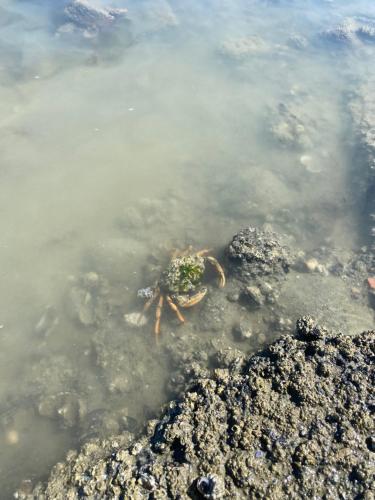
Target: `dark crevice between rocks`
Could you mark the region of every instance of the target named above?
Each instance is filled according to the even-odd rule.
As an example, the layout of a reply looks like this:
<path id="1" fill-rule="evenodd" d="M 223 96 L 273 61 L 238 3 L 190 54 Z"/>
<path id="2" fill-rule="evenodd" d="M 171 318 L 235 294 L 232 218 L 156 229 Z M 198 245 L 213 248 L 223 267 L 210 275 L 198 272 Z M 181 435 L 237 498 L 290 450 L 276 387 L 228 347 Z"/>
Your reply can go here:
<path id="1" fill-rule="evenodd" d="M 303 405 L 304 400 L 301 394 L 295 387 L 289 386 L 288 385 L 287 391 L 289 395 L 291 400 L 295 405 L 299 407 Z"/>
<path id="2" fill-rule="evenodd" d="M 182 444 L 180 439 L 177 438 L 176 437 L 172 443 L 171 447 L 174 460 L 180 464 L 187 463 L 186 454 L 186 445 Z"/>

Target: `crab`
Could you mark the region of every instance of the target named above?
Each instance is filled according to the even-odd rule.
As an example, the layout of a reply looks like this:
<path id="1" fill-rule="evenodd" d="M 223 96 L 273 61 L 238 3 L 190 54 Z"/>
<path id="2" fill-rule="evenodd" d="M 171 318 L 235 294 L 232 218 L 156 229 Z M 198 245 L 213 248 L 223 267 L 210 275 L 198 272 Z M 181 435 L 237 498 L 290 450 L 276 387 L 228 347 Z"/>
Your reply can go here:
<path id="1" fill-rule="evenodd" d="M 160 324 L 163 306 L 166 301 L 170 308 L 175 313 L 180 323 L 184 323 L 185 319 L 179 308 L 190 308 L 196 305 L 204 298 L 207 293 L 207 287 L 202 285 L 202 279 L 204 275 L 206 263 L 209 263 L 219 275 L 219 287 L 224 288 L 226 281 L 224 271 L 222 267 L 215 257 L 211 256 L 209 249 L 204 249 L 194 252 L 191 247 L 182 251 L 175 250 L 172 254 L 169 263 L 154 286 L 139 291 L 138 295 L 148 299 L 144 306 L 141 317 L 149 310 L 153 303 L 157 301 L 155 317 L 154 332 L 157 338 L 160 333 Z"/>

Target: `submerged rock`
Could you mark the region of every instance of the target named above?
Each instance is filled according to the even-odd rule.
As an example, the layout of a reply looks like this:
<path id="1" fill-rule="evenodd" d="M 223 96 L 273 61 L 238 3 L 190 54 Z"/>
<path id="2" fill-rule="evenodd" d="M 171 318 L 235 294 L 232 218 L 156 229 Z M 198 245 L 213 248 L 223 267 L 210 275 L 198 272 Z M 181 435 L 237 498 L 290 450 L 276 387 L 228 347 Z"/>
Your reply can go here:
<path id="1" fill-rule="evenodd" d="M 292 261 L 292 254 L 289 249 L 281 244 L 278 236 L 274 233 L 270 231 L 266 231 L 253 227 L 248 227 L 235 235 L 228 247 L 227 252 L 232 271 L 240 281 L 247 283 L 252 281 L 253 279 L 266 276 L 279 277 L 287 273 Z"/>
<path id="2" fill-rule="evenodd" d="M 125 19 L 127 11 L 126 9 L 103 9 L 95 7 L 85 0 L 71 0 L 65 7 L 63 13 L 63 22 L 59 29 L 60 33 L 71 31 L 79 30 L 88 38 L 93 37 L 102 31 L 107 29 L 120 20 Z"/>
<path id="3" fill-rule="evenodd" d="M 290 35 L 287 41 L 288 45 L 293 48 L 301 50 L 302 49 L 306 48 L 308 45 L 308 40 L 304 37 L 301 35 L 297 34 L 293 34 L 291 35 Z"/>
<path id="4" fill-rule="evenodd" d="M 338 25 L 323 32 L 323 36 L 328 40 L 337 43 L 348 43 L 350 44 L 356 42 L 356 31 L 358 26 L 354 19 L 346 19 L 345 21 Z"/>
<path id="5" fill-rule="evenodd" d="M 75 498 L 82 496 L 101 497 L 150 498 L 150 490 L 155 498 L 295 498 L 315 497 L 370 498 L 373 485 L 372 463 L 374 426 L 371 410 L 374 345 L 375 330 L 352 336 L 333 334 L 322 328 L 309 316 L 297 321 L 296 336 L 285 335 L 258 354 L 215 370 L 212 378 L 208 376 L 195 380 L 179 401 L 171 403 L 160 421 L 149 424 L 147 433 L 129 447 L 129 436 L 124 434 L 124 440 L 96 441 L 84 447 L 80 454 L 71 453 L 65 462 L 55 467 L 45 487 L 38 485 L 32 494 L 46 499 Z M 33 498 L 25 494 L 19 493 L 19 498 Z"/>
<path id="6" fill-rule="evenodd" d="M 91 271 L 76 277 L 72 277 L 71 280 L 73 285 L 68 291 L 65 298 L 65 309 L 69 317 L 73 320 L 86 327 L 93 326 L 109 316 L 112 304 L 109 296 L 108 285 L 105 279 L 101 278 L 96 272 Z"/>
<path id="7" fill-rule="evenodd" d="M 222 44 L 220 51 L 221 54 L 226 57 L 237 60 L 241 60 L 252 55 L 265 52 L 269 50 L 268 46 L 262 39 L 257 36 L 247 36 L 249 37 L 230 38 L 224 41 Z"/>
<path id="8" fill-rule="evenodd" d="M 148 320 L 146 316 L 139 312 L 133 312 L 124 315 L 124 319 L 127 324 L 132 327 L 136 328 L 140 328 L 147 324 Z"/>
<path id="9" fill-rule="evenodd" d="M 64 391 L 59 393 L 47 396 L 41 399 L 37 409 L 40 416 L 47 417 L 58 421 L 61 426 L 71 428 L 75 426 L 85 417 L 87 410 L 85 402 L 77 396 L 79 395 L 73 393 Z"/>
<path id="10" fill-rule="evenodd" d="M 348 18 L 338 25 L 323 32 L 322 34 L 325 39 L 338 44 L 350 45 L 357 44 L 360 42 L 375 42 L 375 19 L 367 17 L 356 17 L 354 18 Z"/>
<path id="11" fill-rule="evenodd" d="M 315 127 L 313 120 L 309 117 L 301 107 L 291 103 L 279 103 L 277 109 L 272 111 L 270 119 L 271 125 L 270 130 L 273 137 L 282 147 L 301 148 L 308 149 L 312 147 L 314 141 Z"/>

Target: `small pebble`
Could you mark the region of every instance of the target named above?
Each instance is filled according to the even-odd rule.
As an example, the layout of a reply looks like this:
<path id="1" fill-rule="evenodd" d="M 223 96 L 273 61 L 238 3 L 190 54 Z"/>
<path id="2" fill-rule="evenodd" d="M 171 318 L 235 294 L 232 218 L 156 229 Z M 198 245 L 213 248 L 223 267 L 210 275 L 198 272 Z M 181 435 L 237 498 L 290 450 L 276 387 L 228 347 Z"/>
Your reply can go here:
<path id="1" fill-rule="evenodd" d="M 26 479 L 22 481 L 18 490 L 18 492 L 23 494 L 24 495 L 31 495 L 32 493 L 33 488 L 33 484 L 31 480 L 30 479 Z"/>
<path id="2" fill-rule="evenodd" d="M 310 155 L 302 155 L 300 158 L 300 163 L 308 172 L 313 173 L 320 173 L 321 169 Z"/>
<path id="3" fill-rule="evenodd" d="M 5 439 L 8 445 L 14 445 L 18 444 L 19 440 L 19 434 L 16 430 L 12 429 L 7 432 L 5 436 Z"/>
<path id="4" fill-rule="evenodd" d="M 227 300 L 230 302 L 238 302 L 240 296 L 238 292 L 231 292 L 227 294 Z"/>
<path id="5" fill-rule="evenodd" d="M 304 261 L 305 270 L 308 272 L 314 272 L 318 271 L 319 263 L 316 258 L 311 258 Z"/>
<path id="6" fill-rule="evenodd" d="M 261 344 L 265 342 L 266 342 L 266 335 L 263 333 L 262 333 L 258 335 L 258 342 Z"/>
<path id="7" fill-rule="evenodd" d="M 125 314 L 124 317 L 125 322 L 129 325 L 133 327 L 141 327 L 147 324 L 147 317 L 141 313 L 137 312 L 132 312 L 134 313 Z"/>
<path id="8" fill-rule="evenodd" d="M 233 335 L 236 341 L 244 341 L 249 339 L 252 337 L 253 333 L 250 327 L 241 323 L 236 325 L 233 328 Z"/>
<path id="9" fill-rule="evenodd" d="M 321 275 L 328 276 L 329 274 L 329 272 L 325 266 L 321 264 L 318 264 L 317 269 L 316 269 L 318 273 L 323 274 Z"/>
<path id="10" fill-rule="evenodd" d="M 84 275 L 84 282 L 87 287 L 92 288 L 96 288 L 99 282 L 99 276 L 96 272 L 90 271 L 92 272 L 89 272 Z"/>
<path id="11" fill-rule="evenodd" d="M 251 304 L 255 306 L 260 307 L 265 304 L 264 303 L 264 298 L 259 288 L 255 286 L 250 286 L 246 287 L 246 295 L 248 298 Z"/>
<path id="12" fill-rule="evenodd" d="M 356 287 L 352 287 L 351 290 L 351 297 L 354 299 L 358 299 L 360 297 L 361 293 L 360 289 Z"/>

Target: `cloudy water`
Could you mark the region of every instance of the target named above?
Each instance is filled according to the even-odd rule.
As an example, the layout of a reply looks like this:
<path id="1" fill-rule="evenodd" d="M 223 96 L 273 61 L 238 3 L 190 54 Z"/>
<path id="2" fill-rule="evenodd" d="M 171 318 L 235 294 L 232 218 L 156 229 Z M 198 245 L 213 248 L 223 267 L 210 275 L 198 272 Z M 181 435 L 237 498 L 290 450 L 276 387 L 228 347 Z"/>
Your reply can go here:
<path id="1" fill-rule="evenodd" d="M 366 244 L 364 190 L 351 113 L 360 88 L 372 78 L 375 43 L 375 8 L 369 1 L 330 1 L 160 0 L 97 2 L 30 0 L 0 0 L 0 260 L 0 497 L 8 499 L 21 483 L 24 491 L 47 477 L 52 465 L 92 438 L 139 431 L 147 420 L 159 414 L 161 404 L 178 394 L 188 377 L 187 363 L 209 364 L 213 351 L 230 346 L 250 352 L 284 332 L 292 331 L 296 317 L 311 312 L 331 326 L 354 332 L 373 326 L 373 314 L 361 289 L 356 272 L 366 271 L 362 260 L 349 280 L 328 270 L 332 262 L 352 262 L 354 253 Z M 280 315 L 274 307 L 251 310 L 217 287 L 214 274 L 208 276 L 208 298 L 186 312 L 187 323 L 180 327 L 171 311 L 163 310 L 162 334 L 157 345 L 153 334 L 154 308 L 147 314 L 148 324 L 140 326 L 131 314 L 142 310 L 144 299 L 137 297 L 137 290 L 153 285 L 172 248 L 210 248 L 226 269 L 225 247 L 236 232 L 250 225 L 276 231 L 301 261 L 280 294 Z M 253 325 L 254 335 L 241 345 L 231 331 L 239 316 Z"/>

